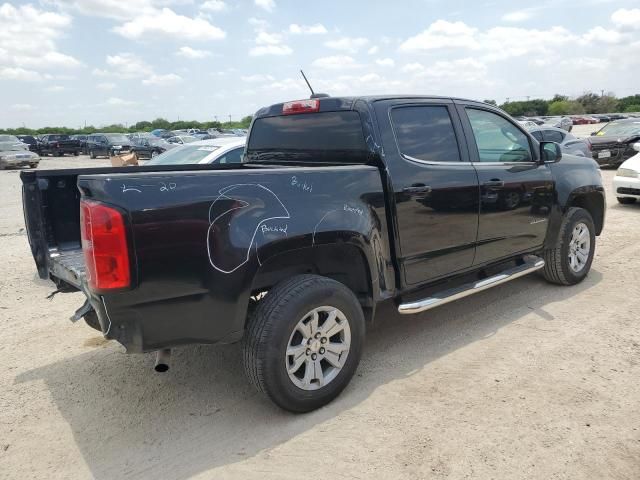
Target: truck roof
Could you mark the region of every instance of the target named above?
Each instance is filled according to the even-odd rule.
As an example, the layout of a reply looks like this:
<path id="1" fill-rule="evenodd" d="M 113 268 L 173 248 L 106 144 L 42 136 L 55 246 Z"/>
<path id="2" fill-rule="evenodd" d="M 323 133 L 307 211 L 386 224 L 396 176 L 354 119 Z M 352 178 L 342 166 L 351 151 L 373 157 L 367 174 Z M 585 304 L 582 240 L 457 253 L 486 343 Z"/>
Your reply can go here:
<path id="1" fill-rule="evenodd" d="M 316 98 L 320 103 L 319 111 L 351 110 L 356 101 L 362 100 L 367 103 L 373 103 L 378 101 L 402 99 L 419 99 L 430 100 L 437 99 L 451 101 L 457 100 L 486 105 L 482 102 L 463 98 L 432 95 L 400 94 L 389 94 L 385 95 L 344 96 L 338 97 L 328 97 Z M 282 108 L 284 104 L 289 102 L 282 102 L 262 108 L 256 112 L 255 117 L 274 116 L 282 114 Z M 302 101 L 308 99 L 294 99 L 290 101 Z"/>

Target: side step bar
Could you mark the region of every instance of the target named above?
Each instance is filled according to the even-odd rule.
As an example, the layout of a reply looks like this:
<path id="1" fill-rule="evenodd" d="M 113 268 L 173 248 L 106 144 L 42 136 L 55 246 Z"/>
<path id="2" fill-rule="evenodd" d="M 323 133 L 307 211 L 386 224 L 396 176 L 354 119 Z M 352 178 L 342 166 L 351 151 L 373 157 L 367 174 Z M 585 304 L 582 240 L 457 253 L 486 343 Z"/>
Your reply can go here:
<path id="1" fill-rule="evenodd" d="M 434 296 L 413 302 L 399 304 L 398 309 L 399 313 L 404 314 L 413 314 L 422 312 L 436 307 L 465 297 L 518 278 L 543 268 L 545 264 L 544 260 L 538 257 L 534 257 L 520 265 L 506 270 L 500 273 L 477 282 L 470 283 L 439 292 Z"/>

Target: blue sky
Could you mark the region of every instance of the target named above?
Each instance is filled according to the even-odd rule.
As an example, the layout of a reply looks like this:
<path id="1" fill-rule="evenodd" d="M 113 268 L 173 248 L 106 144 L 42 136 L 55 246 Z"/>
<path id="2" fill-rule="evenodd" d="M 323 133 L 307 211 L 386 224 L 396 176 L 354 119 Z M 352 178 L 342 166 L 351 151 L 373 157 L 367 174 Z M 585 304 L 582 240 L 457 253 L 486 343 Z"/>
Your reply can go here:
<path id="1" fill-rule="evenodd" d="M 335 95 L 402 93 L 451 95 L 500 101 L 549 96 L 559 93 L 576 96 L 587 90 L 611 91 L 620 96 L 640 93 L 640 11 L 637 0 L 565 0 L 526 2 L 494 0 L 467 2 L 452 0 L 363 1 L 225 0 L 48 0 L 4 3 L 0 2 L 0 127 L 64 125 L 127 123 L 161 116 L 170 119 L 237 119 L 271 103 L 306 97 L 309 93 L 297 70 L 303 67 L 316 90 Z"/>

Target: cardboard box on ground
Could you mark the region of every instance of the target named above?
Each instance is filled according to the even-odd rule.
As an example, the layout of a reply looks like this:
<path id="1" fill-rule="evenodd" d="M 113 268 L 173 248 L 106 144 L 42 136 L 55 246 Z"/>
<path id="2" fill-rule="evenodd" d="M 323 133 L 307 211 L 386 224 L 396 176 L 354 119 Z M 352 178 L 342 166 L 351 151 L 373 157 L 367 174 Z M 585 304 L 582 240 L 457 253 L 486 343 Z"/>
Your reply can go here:
<path id="1" fill-rule="evenodd" d="M 117 155 L 110 157 L 111 162 L 112 166 L 116 167 L 129 166 L 138 166 L 138 158 L 135 152 L 130 153 L 123 154 L 121 155 Z"/>

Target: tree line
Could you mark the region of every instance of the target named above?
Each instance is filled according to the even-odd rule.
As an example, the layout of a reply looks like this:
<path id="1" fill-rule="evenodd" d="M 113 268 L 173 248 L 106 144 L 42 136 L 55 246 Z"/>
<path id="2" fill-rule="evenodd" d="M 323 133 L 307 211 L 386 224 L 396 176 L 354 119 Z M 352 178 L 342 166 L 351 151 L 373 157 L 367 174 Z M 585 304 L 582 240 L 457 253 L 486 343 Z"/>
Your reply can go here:
<path id="1" fill-rule="evenodd" d="M 551 100 L 539 99 L 534 99 L 523 101 L 506 102 L 498 106 L 513 116 L 530 116 L 595 114 L 640 112 L 640 94 L 618 98 L 611 92 L 601 95 L 591 92 L 587 92 L 572 100 L 568 96 L 556 94 Z M 497 106 L 497 102 L 493 100 L 485 100 L 485 103 Z"/>
<path id="2" fill-rule="evenodd" d="M 112 133 L 120 133 L 149 132 L 156 129 L 175 130 L 181 130 L 193 128 L 205 130 L 212 128 L 229 129 L 244 128 L 248 128 L 252 120 L 252 116 L 245 116 L 240 121 L 232 122 L 226 122 L 210 121 L 206 122 L 192 121 L 179 121 L 171 122 L 162 118 L 158 118 L 152 121 L 141 121 L 127 127 L 122 124 L 114 124 L 101 127 L 88 126 L 81 128 L 59 127 L 49 126 L 37 129 L 33 129 L 24 127 L 5 129 L 0 129 L 0 133 L 15 135 L 36 135 L 48 133 L 73 134 L 89 134 L 97 132 Z"/>

